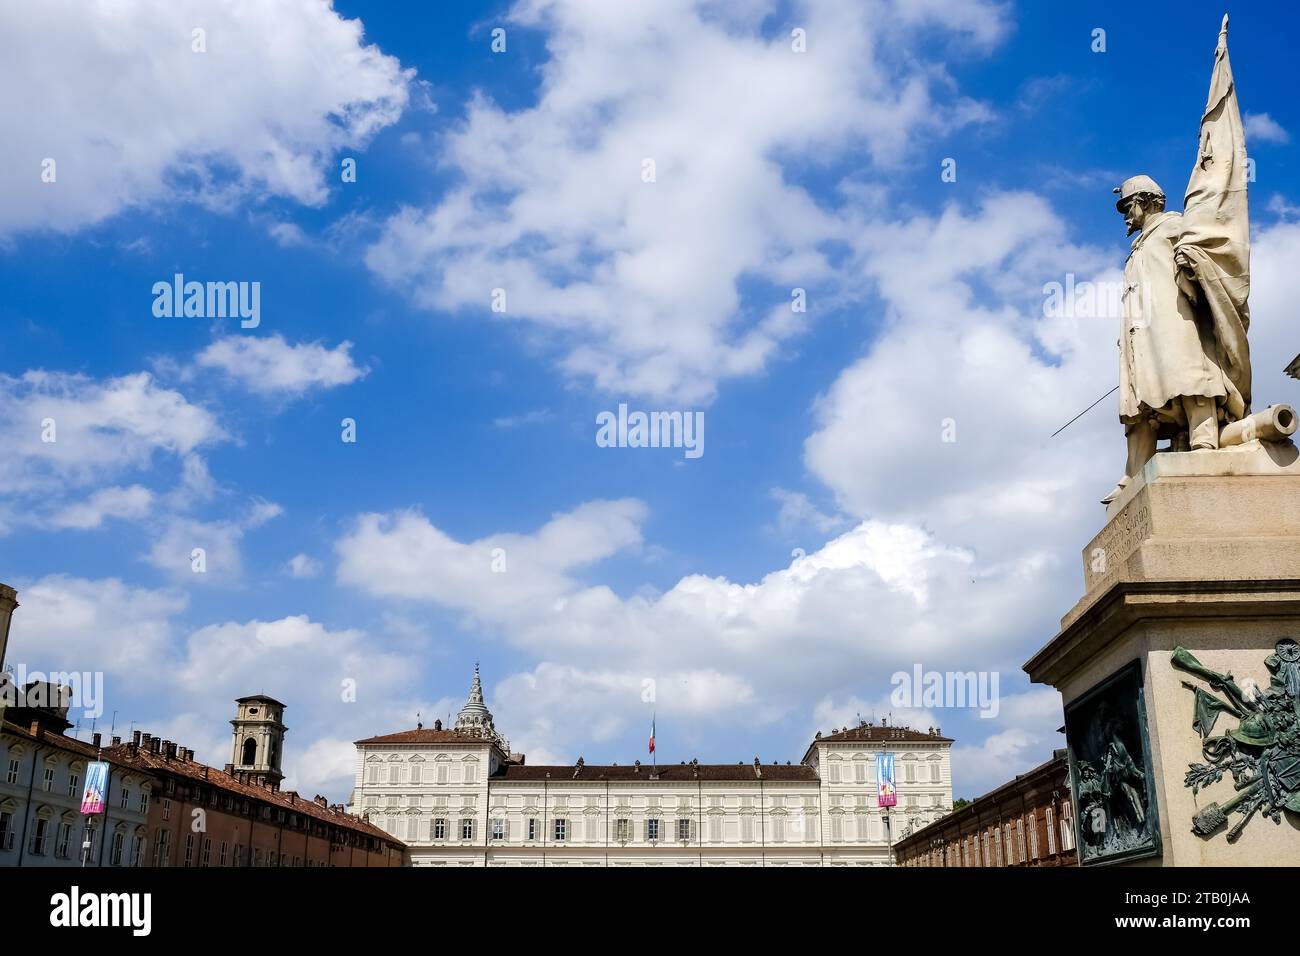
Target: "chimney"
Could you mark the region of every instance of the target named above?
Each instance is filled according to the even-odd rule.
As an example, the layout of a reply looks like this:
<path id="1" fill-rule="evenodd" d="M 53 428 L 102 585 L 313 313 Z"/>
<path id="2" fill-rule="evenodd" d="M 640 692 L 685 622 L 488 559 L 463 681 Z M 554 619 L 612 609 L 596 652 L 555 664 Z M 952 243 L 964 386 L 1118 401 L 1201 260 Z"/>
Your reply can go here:
<path id="1" fill-rule="evenodd" d="M 131 749 L 133 753 L 139 750 L 141 738 L 141 731 L 134 731 L 132 735 Z"/>
<path id="2" fill-rule="evenodd" d="M 141 744 L 146 752 L 151 750 L 152 735 L 148 733 L 143 733 L 141 736 Z"/>
<path id="3" fill-rule="evenodd" d="M 100 732 L 96 732 L 92 734 L 92 746 L 98 749 L 101 745 L 102 736 Z"/>
<path id="4" fill-rule="evenodd" d="M 111 739 L 111 747 L 117 747 L 121 745 L 122 737 L 114 735 Z"/>

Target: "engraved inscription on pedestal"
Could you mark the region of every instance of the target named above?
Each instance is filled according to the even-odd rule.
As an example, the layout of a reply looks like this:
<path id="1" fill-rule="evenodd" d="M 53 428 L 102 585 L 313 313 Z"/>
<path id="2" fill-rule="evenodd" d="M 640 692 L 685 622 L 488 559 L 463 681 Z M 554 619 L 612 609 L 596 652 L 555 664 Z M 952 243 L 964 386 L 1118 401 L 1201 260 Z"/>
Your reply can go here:
<path id="1" fill-rule="evenodd" d="M 1141 495 L 1131 501 L 1090 543 L 1084 551 L 1085 579 L 1087 593 L 1117 580 L 1126 561 L 1153 532 L 1149 503 Z"/>

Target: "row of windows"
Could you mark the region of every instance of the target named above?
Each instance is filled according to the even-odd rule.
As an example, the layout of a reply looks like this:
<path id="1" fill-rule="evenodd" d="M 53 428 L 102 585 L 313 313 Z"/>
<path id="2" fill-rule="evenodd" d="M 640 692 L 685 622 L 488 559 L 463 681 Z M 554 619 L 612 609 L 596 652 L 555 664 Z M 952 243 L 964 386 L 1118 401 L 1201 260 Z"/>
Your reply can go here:
<path id="1" fill-rule="evenodd" d="M 26 851 L 34 856 L 51 855 L 58 859 L 71 859 L 75 851 L 85 860 L 95 860 L 97 828 L 94 823 L 80 824 L 67 819 L 57 820 L 39 814 L 33 821 Z M 140 828 L 130 835 L 129 844 L 127 830 L 119 826 L 114 832 L 109 847 L 109 865 L 143 865 L 144 831 Z M 0 852 L 13 851 L 15 843 L 15 823 L 11 811 L 0 811 Z M 80 836 L 79 844 L 73 844 L 74 833 Z"/>
<path id="2" fill-rule="evenodd" d="M 1038 810 L 1031 810 L 1022 817 L 985 829 L 981 834 L 971 834 L 957 842 L 933 848 L 908 861 L 909 865 L 960 867 L 979 866 L 1014 866 L 1026 864 L 1061 852 L 1069 852 L 1075 848 L 1074 825 L 1070 801 L 1065 801 L 1059 819 L 1053 806 L 1046 807 L 1042 817 L 1043 827 L 1039 826 L 1040 819 Z M 1040 834 L 1045 835 L 1045 847 Z"/>
<path id="3" fill-rule="evenodd" d="M 704 822 L 708 842 L 719 843 L 726 839 L 753 843 L 759 838 L 773 842 L 810 841 L 816 838 L 815 818 L 799 814 L 769 814 L 763 826 L 756 816 L 745 815 L 724 820 L 722 815 L 711 813 Z M 456 840 L 473 842 L 477 835 L 475 816 L 425 818 L 414 814 L 375 818 L 374 822 L 389 833 L 410 843 Z M 618 817 L 611 821 L 610 838 L 619 842 L 631 842 L 637 834 L 643 842 L 658 842 L 668 839 L 692 843 L 698 839 L 698 821 L 693 817 L 663 818 L 652 816 L 636 822 L 630 817 Z M 885 840 L 885 830 L 878 819 L 864 815 L 834 814 L 830 817 L 830 842 L 879 842 Z M 489 840 L 510 841 L 512 837 L 534 842 L 542 839 L 543 823 L 537 816 L 521 820 L 522 833 L 515 837 L 509 817 L 496 816 L 489 819 Z M 559 816 L 551 818 L 547 838 L 555 842 L 579 840 L 580 820 Z M 605 821 L 601 818 L 585 823 L 588 840 L 604 841 Z"/>
<path id="4" fill-rule="evenodd" d="M 82 795 L 81 786 L 80 764 L 69 769 L 62 792 L 69 798 L 80 799 Z M 51 793 L 56 792 L 56 765 L 48 761 L 41 774 L 40 787 L 42 792 Z M 20 758 L 11 756 L 6 761 L 5 782 L 11 785 L 20 785 Z M 136 808 L 138 813 L 147 815 L 150 795 L 148 788 L 142 788 L 136 794 Z M 119 807 L 126 810 L 130 805 L 132 791 L 130 787 L 122 787 L 119 796 Z"/>
<path id="5" fill-rule="evenodd" d="M 451 774 L 452 766 L 446 762 L 438 762 L 432 772 L 426 773 L 421 763 L 413 763 L 408 766 L 395 763 L 387 765 L 379 764 L 370 764 L 366 766 L 365 784 L 430 783 L 446 784 L 451 783 L 477 784 L 478 772 L 477 762 L 465 762 L 461 774 Z"/>
<path id="6" fill-rule="evenodd" d="M 942 779 L 942 768 L 939 762 L 928 762 L 928 772 L 921 768 L 919 773 L 917 764 L 908 762 L 899 765 L 901 779 L 896 782 L 907 783 L 922 782 L 922 778 L 927 778 L 930 783 L 939 783 Z M 828 782 L 833 784 L 850 782 L 849 766 L 844 762 L 828 760 Z M 873 765 L 864 760 L 854 760 L 852 764 L 852 783 L 866 783 L 875 777 Z"/>

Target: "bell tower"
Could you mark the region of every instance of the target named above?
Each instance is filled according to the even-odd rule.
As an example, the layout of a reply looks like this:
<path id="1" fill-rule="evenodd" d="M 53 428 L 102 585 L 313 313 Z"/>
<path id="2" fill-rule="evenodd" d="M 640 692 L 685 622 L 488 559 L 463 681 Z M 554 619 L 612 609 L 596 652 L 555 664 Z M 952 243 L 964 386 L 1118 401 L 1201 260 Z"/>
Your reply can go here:
<path id="1" fill-rule="evenodd" d="M 269 696 L 257 695 L 237 699 L 237 717 L 231 721 L 233 729 L 231 772 L 243 780 L 277 790 L 282 779 L 281 763 L 283 750 L 283 738 L 288 729 L 282 722 L 284 704 Z"/>

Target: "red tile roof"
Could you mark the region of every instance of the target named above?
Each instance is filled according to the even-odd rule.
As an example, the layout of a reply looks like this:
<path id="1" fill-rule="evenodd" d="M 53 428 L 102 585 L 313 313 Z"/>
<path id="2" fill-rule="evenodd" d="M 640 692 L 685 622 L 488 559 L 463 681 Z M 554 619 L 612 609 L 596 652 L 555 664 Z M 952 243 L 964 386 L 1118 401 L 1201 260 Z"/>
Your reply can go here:
<path id="1" fill-rule="evenodd" d="M 496 746 L 495 742 L 486 738 L 451 730 L 439 730 L 424 728 L 418 728 L 354 741 L 357 745 L 378 744 L 489 744 Z"/>
<path id="2" fill-rule="evenodd" d="M 104 749 L 105 757 L 121 765 L 156 773 L 167 773 L 193 780 L 251 800 L 260 801 L 285 810 L 306 815 L 344 829 L 356 831 L 396 846 L 404 846 L 402 842 L 379 828 L 353 815 L 335 811 L 287 791 L 274 791 L 266 787 L 245 783 L 219 769 L 194 761 L 152 753 L 126 744 Z"/>
<path id="3" fill-rule="evenodd" d="M 821 742 L 832 741 L 836 742 L 845 741 L 880 742 L 890 741 L 911 742 L 953 742 L 952 738 L 945 737 L 940 734 L 917 731 L 907 727 L 895 727 L 864 724 L 827 735 L 822 735 L 816 739 Z"/>

